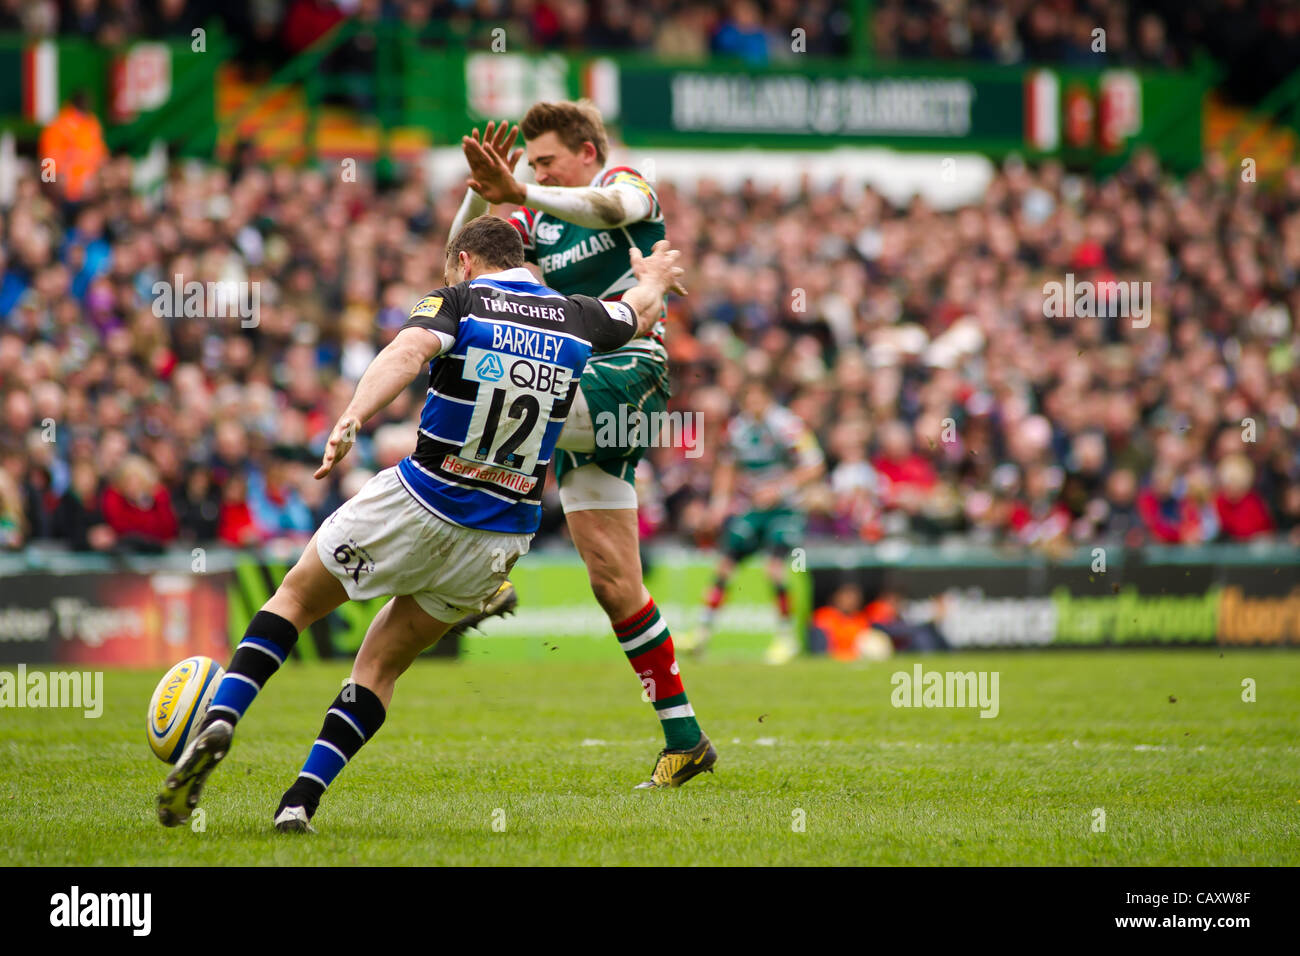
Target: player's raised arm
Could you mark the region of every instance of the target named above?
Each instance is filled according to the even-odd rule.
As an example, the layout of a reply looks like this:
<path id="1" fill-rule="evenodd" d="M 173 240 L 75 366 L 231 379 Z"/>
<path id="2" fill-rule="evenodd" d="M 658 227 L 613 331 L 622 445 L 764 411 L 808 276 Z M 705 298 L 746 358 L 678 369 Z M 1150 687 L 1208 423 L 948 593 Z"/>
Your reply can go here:
<path id="1" fill-rule="evenodd" d="M 359 381 L 353 398 L 331 432 L 320 466 L 313 475 L 317 480 L 326 477 L 347 454 L 355 443 L 357 430 L 376 413 L 394 400 L 446 346 L 446 336 L 426 328 L 404 328 L 373 360 Z"/>
<path id="2" fill-rule="evenodd" d="M 473 137 L 463 137 L 462 146 L 471 169 L 470 188 L 490 204 L 511 203 L 530 208 L 583 227 L 597 229 L 620 227 L 647 218 L 653 210 L 653 201 L 646 191 L 629 182 L 617 182 L 604 186 L 575 187 L 526 184 L 516 179 L 507 159 Z"/>

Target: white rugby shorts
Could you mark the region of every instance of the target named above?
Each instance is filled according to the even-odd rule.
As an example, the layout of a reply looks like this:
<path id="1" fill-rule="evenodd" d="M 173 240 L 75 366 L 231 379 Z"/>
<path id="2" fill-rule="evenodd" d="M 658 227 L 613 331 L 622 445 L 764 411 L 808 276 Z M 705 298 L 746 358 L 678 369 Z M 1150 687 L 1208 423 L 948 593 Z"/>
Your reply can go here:
<path id="1" fill-rule="evenodd" d="M 480 610 L 506 579 L 518 558 L 529 551 L 532 534 L 509 534 L 472 529 L 453 524 L 432 513 L 406 490 L 393 467 L 381 471 L 365 483 L 357 494 L 328 517 L 316 535 L 317 553 L 325 567 L 340 581 L 352 601 L 377 597 L 410 595 L 428 615 L 442 622 L 453 622 Z"/>

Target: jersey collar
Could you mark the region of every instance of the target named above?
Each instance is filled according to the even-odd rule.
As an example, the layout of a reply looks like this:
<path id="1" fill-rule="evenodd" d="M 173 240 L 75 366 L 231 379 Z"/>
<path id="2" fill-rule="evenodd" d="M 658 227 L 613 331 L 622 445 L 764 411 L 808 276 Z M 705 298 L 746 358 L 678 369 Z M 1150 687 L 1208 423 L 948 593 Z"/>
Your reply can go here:
<path id="1" fill-rule="evenodd" d="M 535 283 L 536 279 L 530 271 L 523 267 L 518 267 L 499 272 L 477 276 L 476 279 L 490 279 L 502 282 L 524 282 Z"/>

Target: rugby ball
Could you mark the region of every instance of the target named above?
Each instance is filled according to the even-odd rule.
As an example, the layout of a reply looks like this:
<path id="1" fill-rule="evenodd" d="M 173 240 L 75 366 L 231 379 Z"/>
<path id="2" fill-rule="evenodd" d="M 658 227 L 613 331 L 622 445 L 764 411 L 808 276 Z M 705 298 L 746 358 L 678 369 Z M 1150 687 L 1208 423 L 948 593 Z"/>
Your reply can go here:
<path id="1" fill-rule="evenodd" d="M 210 658 L 203 656 L 194 656 L 177 663 L 163 677 L 155 689 L 149 705 L 147 731 L 149 746 L 158 758 L 173 765 L 183 752 L 191 734 L 201 723 L 224 672 L 223 668 Z"/>

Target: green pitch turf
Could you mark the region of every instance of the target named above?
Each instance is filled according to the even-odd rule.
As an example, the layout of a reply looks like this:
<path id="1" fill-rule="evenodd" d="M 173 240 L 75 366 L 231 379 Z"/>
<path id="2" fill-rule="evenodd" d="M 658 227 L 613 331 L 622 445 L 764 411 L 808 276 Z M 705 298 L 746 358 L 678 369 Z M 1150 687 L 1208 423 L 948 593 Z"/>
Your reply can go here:
<path id="1" fill-rule="evenodd" d="M 152 801 L 166 769 L 146 748 L 143 717 L 157 673 L 109 672 L 105 679 L 106 708 L 97 721 L 66 710 L 0 710 L 0 863 L 57 865 L 390 864 L 848 864 L 1297 865 L 1300 804 L 1300 653 L 1216 651 L 960 654 L 855 665 L 808 659 L 777 669 L 750 662 L 684 662 L 688 691 L 721 755 L 717 770 L 673 792 L 631 791 L 647 774 L 662 740 L 635 678 L 611 646 L 608 662 L 564 662 L 562 648 L 542 662 L 419 663 L 400 683 L 388 723 L 324 797 L 314 837 L 277 836 L 269 824 L 280 793 L 293 779 L 348 665 L 290 666 L 277 675 L 239 728 L 231 754 L 208 782 L 203 828 L 166 830 L 156 823 Z M 920 661 L 927 670 L 998 671 L 1000 713 L 987 720 L 971 709 L 905 709 L 892 707 L 890 675 Z M 1256 702 L 1242 701 L 1244 678 L 1256 681 Z"/>

